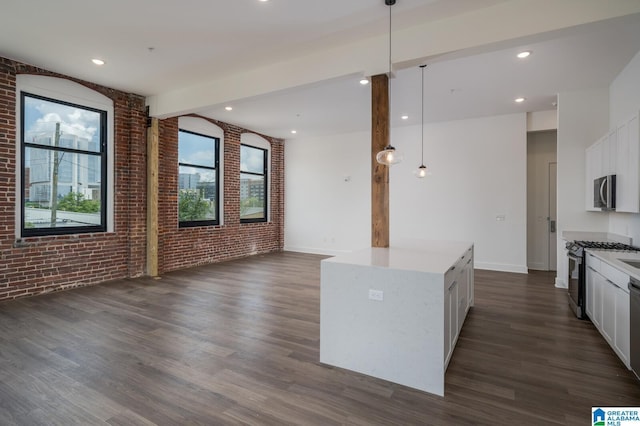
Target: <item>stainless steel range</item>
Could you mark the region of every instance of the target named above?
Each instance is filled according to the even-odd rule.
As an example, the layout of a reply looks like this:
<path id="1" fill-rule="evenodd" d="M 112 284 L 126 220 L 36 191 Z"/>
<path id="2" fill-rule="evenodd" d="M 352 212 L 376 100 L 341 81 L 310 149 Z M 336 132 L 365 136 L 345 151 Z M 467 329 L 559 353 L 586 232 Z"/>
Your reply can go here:
<path id="1" fill-rule="evenodd" d="M 583 319 L 588 319 L 586 312 L 586 271 L 585 266 L 586 260 L 585 249 L 635 252 L 640 251 L 640 248 L 634 247 L 626 244 L 615 242 L 581 241 L 573 241 L 566 244 L 567 253 L 569 262 L 568 285 L 568 297 L 570 306 L 578 318 Z"/>

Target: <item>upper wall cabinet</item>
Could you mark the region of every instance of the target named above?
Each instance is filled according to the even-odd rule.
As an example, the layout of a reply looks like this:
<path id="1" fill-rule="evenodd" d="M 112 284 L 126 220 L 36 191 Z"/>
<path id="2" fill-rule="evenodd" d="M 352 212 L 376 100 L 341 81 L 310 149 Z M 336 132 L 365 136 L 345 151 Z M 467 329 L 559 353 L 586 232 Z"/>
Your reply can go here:
<path id="1" fill-rule="evenodd" d="M 634 116 L 614 128 L 592 145 L 586 149 L 585 156 L 585 207 L 587 211 L 601 211 L 601 209 L 593 207 L 594 187 L 594 179 L 607 175 L 616 175 L 616 212 L 625 212 L 640 213 L 640 124 L 639 115 L 635 114 Z"/>
<path id="2" fill-rule="evenodd" d="M 639 115 L 635 114 L 633 117 L 618 126 L 616 130 L 617 138 L 617 163 L 615 172 L 616 176 L 616 211 L 621 212 L 627 212 L 640 213 L 640 126 Z"/>

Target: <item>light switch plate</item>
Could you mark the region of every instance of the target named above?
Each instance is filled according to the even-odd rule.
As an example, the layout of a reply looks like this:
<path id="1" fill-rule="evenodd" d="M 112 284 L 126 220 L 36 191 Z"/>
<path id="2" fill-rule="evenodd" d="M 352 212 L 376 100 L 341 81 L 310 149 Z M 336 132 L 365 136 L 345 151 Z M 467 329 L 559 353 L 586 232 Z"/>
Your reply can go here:
<path id="1" fill-rule="evenodd" d="M 372 300 L 379 301 L 383 301 L 383 291 L 381 290 L 369 289 L 369 299 Z"/>

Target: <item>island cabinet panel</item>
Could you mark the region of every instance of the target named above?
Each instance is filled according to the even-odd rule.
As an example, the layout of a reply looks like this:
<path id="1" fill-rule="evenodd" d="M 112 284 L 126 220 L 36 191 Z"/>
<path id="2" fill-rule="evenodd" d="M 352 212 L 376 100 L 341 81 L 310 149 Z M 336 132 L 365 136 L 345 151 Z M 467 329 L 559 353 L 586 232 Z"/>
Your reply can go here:
<path id="1" fill-rule="evenodd" d="M 422 241 L 400 247 L 371 248 L 323 260 L 321 270 L 320 362 L 358 372 L 439 395 L 444 395 L 444 375 L 473 297 L 473 251 L 471 243 Z"/>
<path id="2" fill-rule="evenodd" d="M 453 281 L 447 290 L 445 297 L 445 304 L 448 315 L 446 313 L 444 318 L 445 322 L 445 328 L 450 332 L 445 335 L 445 365 L 448 365 L 451 356 L 457 340 L 459 330 L 458 325 L 458 311 L 457 307 L 458 303 L 458 281 Z"/>

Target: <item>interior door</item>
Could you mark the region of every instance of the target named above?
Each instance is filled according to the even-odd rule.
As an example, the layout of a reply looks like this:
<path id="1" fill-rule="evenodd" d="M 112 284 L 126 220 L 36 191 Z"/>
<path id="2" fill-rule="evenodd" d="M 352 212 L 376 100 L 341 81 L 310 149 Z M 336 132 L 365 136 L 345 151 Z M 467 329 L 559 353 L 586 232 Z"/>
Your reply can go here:
<path id="1" fill-rule="evenodd" d="M 549 263 L 548 263 L 550 271 L 557 271 L 557 199 L 557 163 L 553 162 L 549 164 L 549 215 L 548 213 L 549 221 L 549 226 L 548 230 L 549 234 L 548 242 L 549 246 Z"/>
<path id="2" fill-rule="evenodd" d="M 556 223 L 556 191 L 557 147 L 555 131 L 545 131 L 543 132 L 528 132 L 527 137 L 527 265 L 528 269 L 548 271 L 557 269 L 557 233 L 555 229 Z"/>

